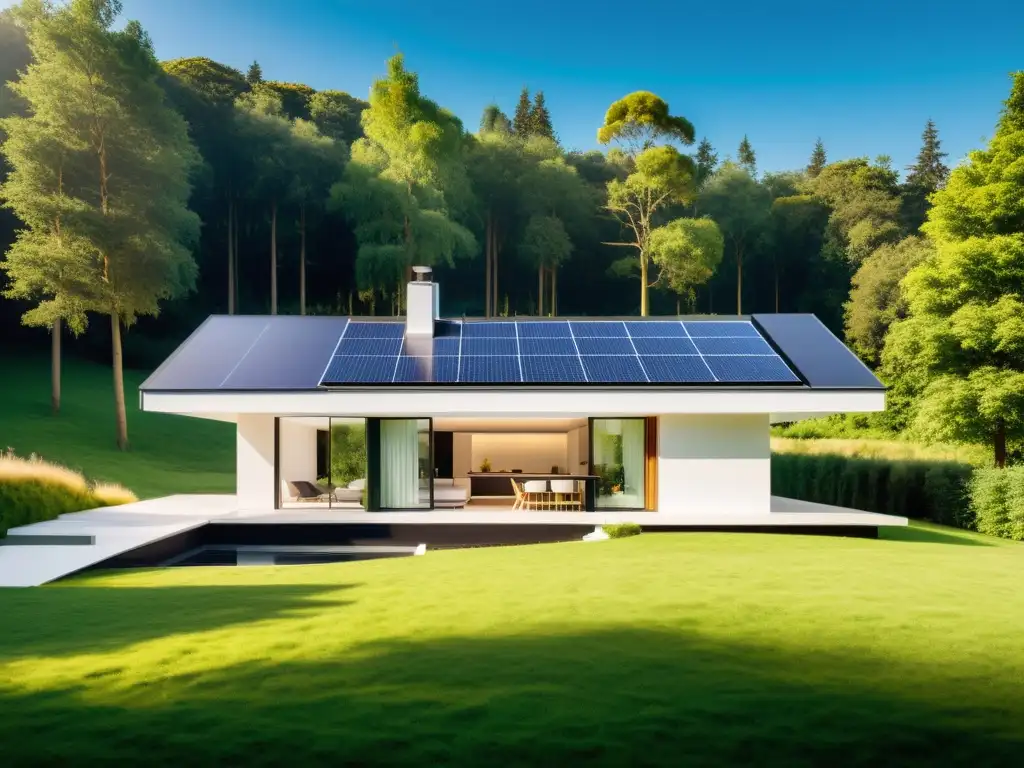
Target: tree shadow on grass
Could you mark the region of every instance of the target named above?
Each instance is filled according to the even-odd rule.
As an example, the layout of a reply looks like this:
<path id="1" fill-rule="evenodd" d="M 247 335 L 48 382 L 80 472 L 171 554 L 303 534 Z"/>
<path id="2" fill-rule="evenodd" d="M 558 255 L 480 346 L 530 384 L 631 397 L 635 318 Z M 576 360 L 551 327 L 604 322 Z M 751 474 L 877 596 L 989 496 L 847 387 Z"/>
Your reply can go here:
<path id="1" fill-rule="evenodd" d="M 530 634 L 370 644 L 330 658 L 253 661 L 201 674 L 163 675 L 125 687 L 125 681 L 86 680 L 74 687 L 27 692 L 0 681 L 0 738 L 8 765 L 51 763 L 97 764 L 118 761 L 151 765 L 575 765 L 711 765 L 756 764 L 760 766 L 930 765 L 1018 765 L 1023 739 L 1024 693 L 1009 680 L 888 659 L 765 645 L 723 644 L 686 629 L 597 629 L 582 632 L 534 628 Z"/>
<path id="2" fill-rule="evenodd" d="M 999 544 L 987 540 L 979 534 L 965 531 L 958 531 L 954 529 L 944 530 L 937 527 L 912 524 L 914 525 L 885 527 L 880 529 L 880 539 L 892 541 L 969 546 L 993 547 Z"/>
<path id="3" fill-rule="evenodd" d="M 115 650 L 140 642 L 173 635 L 220 629 L 235 625 L 314 612 L 350 604 L 346 601 L 327 597 L 356 585 L 274 585 L 127 587 L 114 589 L 104 586 L 72 585 L 68 586 L 17 590 L 0 590 L 0 614 L 3 618 L 3 629 L 0 633 L 0 660 L 38 656 L 64 656 Z"/>

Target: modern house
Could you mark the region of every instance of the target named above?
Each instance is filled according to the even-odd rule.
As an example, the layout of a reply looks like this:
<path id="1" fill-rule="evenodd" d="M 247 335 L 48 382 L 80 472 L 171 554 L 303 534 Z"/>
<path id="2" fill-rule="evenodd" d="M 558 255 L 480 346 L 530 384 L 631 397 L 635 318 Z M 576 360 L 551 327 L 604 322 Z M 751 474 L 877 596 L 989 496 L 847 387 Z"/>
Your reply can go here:
<path id="1" fill-rule="evenodd" d="M 237 426 L 237 505 L 240 510 L 274 510 L 281 517 L 298 508 L 364 513 L 443 509 L 488 515 L 513 512 L 525 521 L 556 511 L 622 513 L 627 519 L 656 520 L 660 525 L 767 520 L 772 513 L 769 425 L 840 412 L 882 411 L 885 391 L 872 372 L 811 314 L 770 314 L 731 318 L 576 318 L 440 319 L 439 288 L 426 268 L 419 268 L 408 287 L 406 318 L 215 316 L 204 322 L 140 388 L 142 410 L 234 422 Z"/>

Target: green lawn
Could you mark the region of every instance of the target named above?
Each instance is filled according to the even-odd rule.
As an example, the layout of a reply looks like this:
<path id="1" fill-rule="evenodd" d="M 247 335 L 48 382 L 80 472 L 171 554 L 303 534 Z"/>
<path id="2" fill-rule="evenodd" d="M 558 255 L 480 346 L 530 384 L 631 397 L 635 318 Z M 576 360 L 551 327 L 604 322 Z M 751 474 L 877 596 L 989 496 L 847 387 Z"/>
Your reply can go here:
<path id="1" fill-rule="evenodd" d="M 1024 545 L 920 525 L 881 541 L 744 534 L 649 534 L 619 541 L 431 552 L 424 557 L 312 567 L 179 569 L 101 574 L 35 590 L 0 591 L 0 736 L 5 764 L 330 765 L 358 764 L 681 765 L 1019 765 L 1024 738 Z"/>
<path id="2" fill-rule="evenodd" d="M 123 483 L 143 499 L 175 493 L 233 492 L 235 452 L 234 425 L 179 416 L 139 412 L 138 386 L 146 374 L 126 370 L 125 379 L 130 451 L 124 454 L 116 449 L 112 376 L 109 367 L 69 359 L 64 362 L 62 412 L 57 418 L 50 414 L 49 361 L 44 358 L 27 358 L 5 367 L 0 380 L 0 451 L 12 446 L 19 455 L 35 454 L 84 472 L 89 479 Z"/>

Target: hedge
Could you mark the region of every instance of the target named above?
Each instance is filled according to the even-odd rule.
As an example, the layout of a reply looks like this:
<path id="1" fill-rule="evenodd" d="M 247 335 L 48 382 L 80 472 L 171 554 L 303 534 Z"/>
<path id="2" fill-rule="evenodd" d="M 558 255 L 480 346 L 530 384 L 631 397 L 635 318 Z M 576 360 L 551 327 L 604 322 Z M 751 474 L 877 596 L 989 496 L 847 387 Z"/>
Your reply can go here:
<path id="1" fill-rule="evenodd" d="M 62 514 L 99 507 L 101 503 L 92 494 L 75 491 L 57 484 L 34 480 L 0 480 L 0 537 L 5 536 L 8 529 L 39 522 L 55 519 Z"/>
<path id="2" fill-rule="evenodd" d="M 782 454 L 772 454 L 771 465 L 772 494 L 779 496 L 918 519 L 971 530 L 975 529 L 975 516 L 970 503 L 971 480 L 973 468 L 969 465 L 947 461 L 866 459 L 824 454 Z"/>
<path id="3" fill-rule="evenodd" d="M 971 501 L 976 514 L 978 532 L 1024 542 L 1024 465 L 1003 469 L 990 469 L 976 470 L 971 483 Z"/>

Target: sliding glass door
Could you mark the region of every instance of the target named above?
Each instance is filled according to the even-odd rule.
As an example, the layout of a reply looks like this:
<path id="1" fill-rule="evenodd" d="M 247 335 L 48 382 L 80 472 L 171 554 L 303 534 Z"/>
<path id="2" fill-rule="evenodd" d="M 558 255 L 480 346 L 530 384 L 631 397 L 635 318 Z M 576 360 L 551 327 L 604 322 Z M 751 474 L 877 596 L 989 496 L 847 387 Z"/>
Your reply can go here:
<path id="1" fill-rule="evenodd" d="M 395 419 L 385 418 L 380 420 L 380 506 L 381 510 L 414 509 L 431 509 L 433 496 L 431 419 Z"/>
<path id="2" fill-rule="evenodd" d="M 645 505 L 645 471 L 646 463 L 644 418 L 626 418 L 620 419 L 596 418 L 591 420 L 591 462 L 592 472 L 599 477 L 595 502 L 598 509 L 643 509 Z"/>

